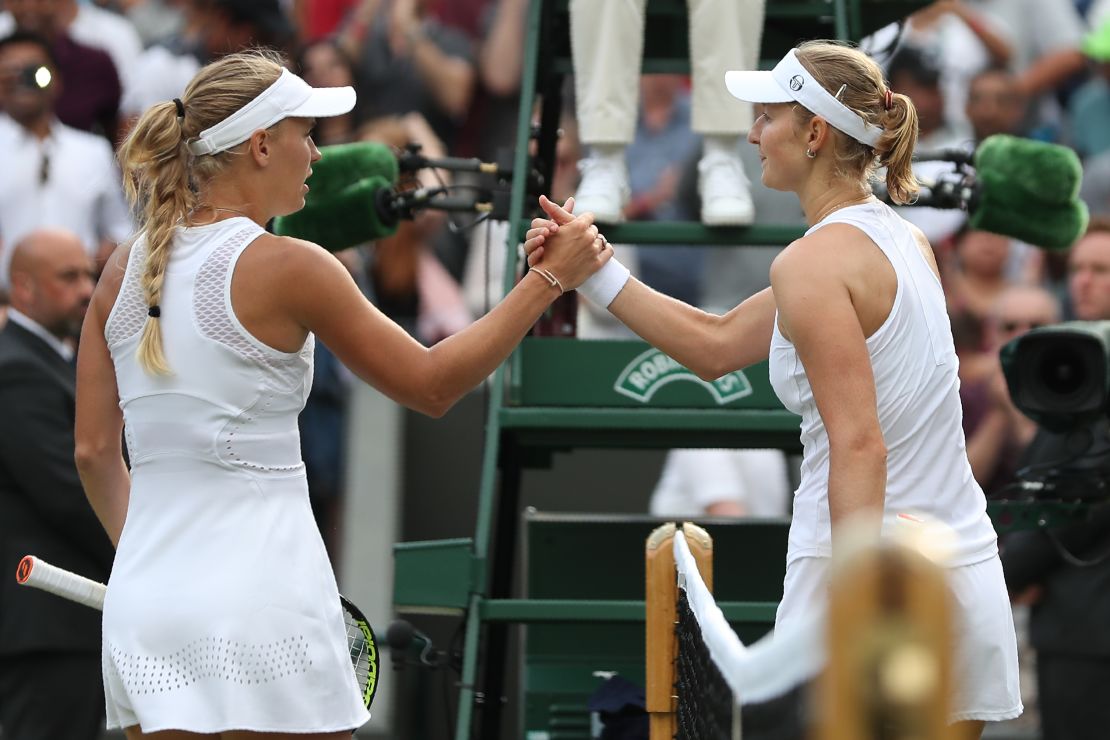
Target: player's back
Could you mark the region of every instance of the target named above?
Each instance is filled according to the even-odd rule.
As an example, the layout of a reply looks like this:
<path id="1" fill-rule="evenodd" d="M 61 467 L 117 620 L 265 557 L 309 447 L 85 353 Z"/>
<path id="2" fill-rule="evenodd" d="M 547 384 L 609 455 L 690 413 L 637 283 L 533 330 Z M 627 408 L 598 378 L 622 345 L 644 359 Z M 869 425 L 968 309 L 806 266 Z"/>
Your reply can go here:
<path id="1" fill-rule="evenodd" d="M 258 340 L 238 321 L 230 299 L 232 279 L 239 256 L 264 230 L 249 219 L 238 217 L 203 226 L 176 229 L 161 295 L 158 318 L 169 374 L 148 373 L 138 362 L 137 352 L 148 311 L 140 283 L 147 248 L 143 235 L 134 244 L 120 291 L 104 329 L 115 368 L 130 460 L 133 469 L 165 461 L 180 462 L 181 458 L 259 473 L 288 473 L 302 468 L 296 420 L 311 387 L 313 338 L 309 337 L 300 353 L 279 352 Z"/>

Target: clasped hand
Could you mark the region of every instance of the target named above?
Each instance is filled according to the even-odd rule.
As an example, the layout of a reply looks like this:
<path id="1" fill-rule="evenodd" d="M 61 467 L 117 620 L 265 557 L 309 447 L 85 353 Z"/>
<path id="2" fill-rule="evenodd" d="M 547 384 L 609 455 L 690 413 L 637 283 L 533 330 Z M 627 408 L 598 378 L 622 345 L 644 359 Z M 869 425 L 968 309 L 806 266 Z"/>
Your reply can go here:
<path id="1" fill-rule="evenodd" d="M 612 247 L 594 224 L 593 214 L 588 212 L 577 217 L 573 215 L 573 196 L 561 207 L 541 194 L 539 204 L 550 218 L 534 218 L 526 235 L 524 249 L 530 267 L 543 267 L 557 276 L 566 290 L 576 289 L 610 259 L 613 253 Z"/>

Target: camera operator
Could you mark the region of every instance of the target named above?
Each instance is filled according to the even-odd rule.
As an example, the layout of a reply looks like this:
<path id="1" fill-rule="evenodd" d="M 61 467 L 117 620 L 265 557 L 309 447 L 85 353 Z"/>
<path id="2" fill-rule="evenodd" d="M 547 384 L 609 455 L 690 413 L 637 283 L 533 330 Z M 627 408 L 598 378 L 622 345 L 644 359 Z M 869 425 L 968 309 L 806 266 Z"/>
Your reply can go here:
<path id="1" fill-rule="evenodd" d="M 1001 553 L 1008 586 L 1015 601 L 1031 604 L 1030 637 L 1037 654 L 1037 678 L 1043 740 L 1092 740 L 1105 737 L 1110 721 L 1110 702 L 1104 700 L 1110 688 L 1110 556 L 1110 506 L 1100 505 L 1086 522 L 1050 530 L 1024 531 L 1006 537 Z M 1075 318 L 1087 321 L 1110 320 L 1110 219 L 1093 219 L 1086 233 L 1070 250 L 1068 295 Z M 1058 461 L 1076 460 L 1068 472 L 1076 473 L 1081 466 L 1090 473 L 1089 482 L 1077 482 L 1065 495 L 1091 495 L 1098 476 L 1105 477 L 1110 445 L 1110 423 L 1104 416 L 1091 427 L 1071 434 L 1053 433 L 1041 427 L 1018 465 L 1042 472 Z M 1072 474 L 1068 480 L 1083 481 L 1083 477 Z"/>

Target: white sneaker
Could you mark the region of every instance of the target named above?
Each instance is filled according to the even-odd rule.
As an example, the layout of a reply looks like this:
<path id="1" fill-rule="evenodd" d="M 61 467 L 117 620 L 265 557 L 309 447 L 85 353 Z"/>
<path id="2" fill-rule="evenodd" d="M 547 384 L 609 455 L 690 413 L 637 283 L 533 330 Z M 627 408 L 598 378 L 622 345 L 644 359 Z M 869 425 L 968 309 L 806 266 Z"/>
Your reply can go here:
<path id="1" fill-rule="evenodd" d="M 705 154 L 698 163 L 699 183 L 699 192 L 701 199 L 701 219 L 704 224 L 713 226 L 732 225 L 748 225 L 754 222 L 754 205 L 751 197 L 749 181 L 744 173 L 739 154 L 714 151 Z"/>
<path id="2" fill-rule="evenodd" d="M 605 157 L 591 156 L 578 161 L 578 167 L 582 177 L 575 196 L 575 214 L 593 212 L 597 222 L 616 223 L 624 220 L 623 210 L 630 198 L 629 172 L 622 157 Z"/>

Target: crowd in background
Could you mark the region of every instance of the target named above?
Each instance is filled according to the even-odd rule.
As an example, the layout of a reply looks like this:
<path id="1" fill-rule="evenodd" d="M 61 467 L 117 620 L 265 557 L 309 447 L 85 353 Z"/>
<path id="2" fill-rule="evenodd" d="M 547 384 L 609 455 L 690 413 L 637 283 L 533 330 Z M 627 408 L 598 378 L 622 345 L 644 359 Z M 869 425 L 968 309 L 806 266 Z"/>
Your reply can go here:
<path id="1" fill-rule="evenodd" d="M 355 86 L 359 104 L 350 114 L 320 121 L 314 134 L 319 147 L 370 139 L 398 147 L 416 141 L 425 155 L 501 159 L 515 144 L 528 0 L 0 0 L 0 323 L 9 287 L 8 263 L 16 246 L 45 228 L 65 229 L 79 238 L 98 272 L 116 245 L 130 238 L 135 225 L 124 198 L 113 150 L 146 106 L 180 96 L 187 82 L 204 63 L 251 45 L 284 50 L 291 68 L 314 86 Z M 899 26 L 879 30 L 863 44 L 884 63 L 892 89 L 913 99 L 921 122 L 919 149 L 972 148 L 988 136 L 1005 133 L 1073 147 L 1085 164 L 1083 196 L 1093 216 L 1089 233 L 1068 253 L 1047 253 L 1006 237 L 968 229 L 964 213 L 917 207 L 902 211 L 928 234 L 938 258 L 959 351 L 968 453 L 976 476 L 989 496 L 1007 490 L 1036 429 L 1009 401 L 997 349 L 1026 330 L 1065 319 L 1110 319 L 1110 0 L 935 0 Z M 462 328 L 496 299 L 500 283 L 495 255 L 508 232 L 503 226 L 428 211 L 401 225 L 396 235 L 339 255 L 369 297 L 422 341 L 432 344 Z M 632 192 L 625 216 L 637 220 L 696 220 L 698 136 L 690 131 L 690 83 L 683 75 L 649 75 L 641 81 L 639 126 L 628 153 Z M 662 250 L 622 245 L 641 277 L 659 290 L 711 309 L 726 310 L 767 284 L 767 268 L 776 248 Z M 312 399 L 302 418 L 303 445 L 317 517 L 326 533 L 333 533 L 340 492 L 346 373 L 328 352 L 319 350 Z M 566 107 L 550 194 L 558 201 L 574 193 L 581 158 L 572 105 Z M 802 223 L 796 207 L 757 186 L 753 190 L 757 223 Z M 746 505 L 731 512 L 770 512 L 784 508 L 789 484 L 783 463 L 773 460 L 776 502 L 770 510 L 749 481 Z M 621 335 L 606 317 L 581 308 L 580 331 L 601 336 Z M 926 180 L 954 167 L 949 162 L 920 163 L 919 176 Z M 746 145 L 741 156 L 753 182 L 758 179 L 758 160 Z M 677 462 L 663 480 L 672 499 L 680 466 Z M 426 172 L 425 177 L 450 179 L 450 173 Z M 50 79 L 33 78 L 45 66 Z"/>

